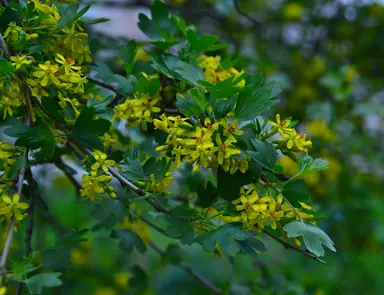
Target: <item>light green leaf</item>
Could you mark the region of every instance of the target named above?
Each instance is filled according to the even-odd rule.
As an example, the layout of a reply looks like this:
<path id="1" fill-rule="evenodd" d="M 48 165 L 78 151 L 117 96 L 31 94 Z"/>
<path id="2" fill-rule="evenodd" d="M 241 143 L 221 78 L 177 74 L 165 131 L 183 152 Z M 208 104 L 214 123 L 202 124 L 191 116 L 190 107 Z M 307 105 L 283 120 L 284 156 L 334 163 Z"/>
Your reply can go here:
<path id="1" fill-rule="evenodd" d="M 319 228 L 307 223 L 302 222 L 298 221 L 294 221 L 286 225 L 282 228 L 286 231 L 289 238 L 295 238 L 303 235 L 304 242 L 307 249 L 312 253 L 317 256 L 324 256 L 324 250 L 322 246 L 323 244 L 327 247 L 332 251 L 337 252 L 333 242 L 326 233 Z"/>
<path id="2" fill-rule="evenodd" d="M 57 287 L 61 285 L 62 285 L 62 281 L 59 278 L 60 275 L 61 277 L 61 273 L 42 273 L 44 274 L 39 274 L 29 278 L 25 282 L 27 285 L 29 290 L 33 293 L 37 294 L 41 294 L 43 290 L 43 288 L 50 288 Z"/>
<path id="3" fill-rule="evenodd" d="M 320 158 L 314 159 L 310 156 L 307 155 L 302 157 L 299 160 L 299 171 L 298 175 L 300 175 L 312 172 L 321 171 L 327 169 L 328 165 L 328 161 Z"/>

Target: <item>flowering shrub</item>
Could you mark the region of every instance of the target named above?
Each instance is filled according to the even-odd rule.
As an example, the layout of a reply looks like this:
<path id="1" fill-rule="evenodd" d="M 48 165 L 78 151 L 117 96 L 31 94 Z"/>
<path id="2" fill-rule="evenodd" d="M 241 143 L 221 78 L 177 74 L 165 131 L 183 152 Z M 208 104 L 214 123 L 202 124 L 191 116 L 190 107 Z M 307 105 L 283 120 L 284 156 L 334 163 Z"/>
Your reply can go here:
<path id="1" fill-rule="evenodd" d="M 156 0 L 152 7 L 152 19 L 141 14 L 138 26 L 151 40 L 151 45 L 146 48 L 150 61 L 140 68 L 135 61 L 137 46 L 133 40 L 121 48 L 120 54 L 125 74 L 116 74 L 103 63 L 92 64 L 87 34 L 82 27 L 88 23 L 80 18 L 90 6 L 79 10 L 78 4 L 53 4 L 35 0 L 9 4 L 0 17 L 5 26 L 1 28 L 0 91 L 0 106 L 7 129 L 3 132 L 12 139 L 0 142 L 1 178 L 0 221 L 6 237 L 1 262 L 1 289 L 13 282 L 18 282 L 21 289 L 24 283 L 32 293 L 42 293 L 42 288 L 60 286 L 59 272 L 32 273 L 42 263 L 39 259 L 45 249 L 32 248 L 31 238 L 39 229 L 33 228 L 34 212 L 38 210 L 38 191 L 31 167 L 46 163 L 54 163 L 76 187 L 78 194 L 91 205 L 95 202 L 120 202 L 126 210 L 121 219 L 106 216 L 111 239 L 120 239 L 121 251 L 145 253 L 148 246 L 165 256 L 150 236 L 149 227 L 179 241 L 182 245 L 200 244 L 208 252 L 220 251 L 223 255 L 234 256 L 238 254 L 254 255 L 266 249 L 258 238 L 264 233 L 289 248 L 320 262 L 319 256 L 324 255 L 323 245 L 334 251 L 333 241 L 315 224 L 318 214 L 310 207 L 306 182 L 298 177 L 312 172 L 327 169 L 327 160 L 314 159 L 309 155 L 312 142 L 295 128 L 297 122 L 291 118 L 271 117 L 269 109 L 276 101 L 281 88 L 278 83 L 264 81 L 262 75 L 247 73 L 227 57 L 226 45 L 212 35 L 200 36 L 195 28 L 176 15 L 169 17 L 166 5 Z M 15 268 L 7 263 L 14 232 L 22 223 L 26 223 L 26 257 L 21 261 L 29 267 Z M 184 171 L 193 176 L 202 176 L 192 181 L 188 197 L 181 201 L 172 194 L 172 187 L 176 185 Z M 280 173 L 284 167 L 277 164 L 277 158 L 284 155 L 299 164 L 298 172 L 290 177 Z M 123 133 L 127 130 L 140 133 L 147 140 L 141 146 Z M 80 184 L 70 168 L 68 161 L 80 163 L 82 176 Z M 194 275 L 214 293 L 222 294 L 223 290 Z M 178 259 L 175 264 L 195 274 Z M 90 221 L 93 230 L 105 228 Z M 71 259 L 78 261 L 78 252 L 74 251 Z M 75 234 L 84 236 L 89 228 Z M 149 204 L 143 209 L 136 204 Z"/>

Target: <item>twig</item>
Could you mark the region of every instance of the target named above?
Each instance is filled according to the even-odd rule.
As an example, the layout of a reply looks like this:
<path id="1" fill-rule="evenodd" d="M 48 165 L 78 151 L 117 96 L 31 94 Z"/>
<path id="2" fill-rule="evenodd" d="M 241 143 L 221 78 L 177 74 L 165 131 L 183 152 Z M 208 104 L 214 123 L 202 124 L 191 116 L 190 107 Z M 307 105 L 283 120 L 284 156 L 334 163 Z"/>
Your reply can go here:
<path id="1" fill-rule="evenodd" d="M 257 25 L 261 24 L 257 20 L 253 18 L 241 9 L 240 5 L 238 0 L 235 0 L 233 1 L 234 7 L 237 13 L 243 16 L 249 20 L 253 25 Z"/>
<path id="2" fill-rule="evenodd" d="M 266 171 L 270 173 L 281 180 L 281 181 L 285 182 L 289 180 L 290 178 L 290 177 L 282 173 L 276 173 L 271 169 L 266 167 L 262 167 L 262 170 Z M 265 175 L 264 178 L 262 178 L 263 181 L 265 182 L 269 182 L 268 181 L 264 181 L 265 180 L 266 180 L 266 179 Z"/>
<path id="3" fill-rule="evenodd" d="M 55 163 L 56 167 L 62 171 L 65 176 L 71 183 L 75 188 L 77 192 L 78 191 L 82 188 L 81 186 L 76 180 L 73 176 L 68 170 L 67 166 L 62 162 L 60 161 L 56 161 Z"/>
<path id="4" fill-rule="evenodd" d="M 10 55 L 10 53 L 8 49 L 8 47 L 1 33 L 0 34 L 0 46 L 3 51 L 4 54 L 7 59 L 9 59 Z"/>
<path id="5" fill-rule="evenodd" d="M 32 251 L 32 241 L 34 222 L 35 197 L 35 183 L 33 177 L 32 172 L 30 167 L 24 170 L 27 175 L 29 186 L 29 206 L 27 211 L 28 213 L 28 220 L 26 229 L 25 244 L 25 253 L 27 257 Z M 26 113 L 25 115 L 28 127 L 32 127 L 33 125 L 32 114 L 32 110 L 29 89 L 27 83 L 24 83 L 25 91 L 25 99 Z M 23 282 L 19 282 L 17 290 L 17 294 L 20 295 L 22 294 Z M 25 160 L 25 165 L 28 166 L 28 156 L 27 156 Z M 28 151 L 26 154 L 28 155 Z"/>
<path id="6" fill-rule="evenodd" d="M 190 275 L 196 279 L 214 294 L 221 295 L 223 294 L 221 290 L 218 288 L 212 283 L 200 274 L 193 270 L 190 266 L 183 263 L 179 263 L 174 265 L 182 269 Z M 150 241 L 149 244 L 151 248 L 161 256 L 165 256 L 165 251 L 155 244 L 154 242 Z"/>
<path id="7" fill-rule="evenodd" d="M 159 232 L 167 236 L 169 236 L 169 235 L 166 231 L 145 218 L 144 217 L 140 217 L 141 220 L 145 223 Z"/>
<path id="8" fill-rule="evenodd" d="M 98 85 L 113 92 L 114 92 L 119 95 L 123 95 L 115 88 L 115 86 L 111 84 L 98 79 L 92 77 L 88 75 L 87 74 L 86 78 L 93 83 Z"/>
<path id="9" fill-rule="evenodd" d="M 326 264 L 326 262 L 318 258 L 318 257 L 306 250 L 303 250 L 285 241 L 269 232 L 265 230 L 263 230 L 263 234 L 264 233 L 275 240 L 282 244 L 286 249 L 291 249 L 302 254 L 319 262 L 323 264 Z"/>
<path id="10" fill-rule="evenodd" d="M 0 262 L 0 271 L 2 275 L 6 273 L 6 266 L 7 260 L 9 253 L 10 248 L 13 237 L 14 229 L 16 224 L 16 220 L 15 217 L 13 217 L 9 228 L 7 237 L 2 254 Z M 17 188 L 17 193 L 21 196 L 23 184 L 25 176 L 25 168 L 23 168 L 20 172 L 19 174 Z M 28 159 L 28 149 L 26 149 L 24 153 L 24 162 L 26 163 Z"/>

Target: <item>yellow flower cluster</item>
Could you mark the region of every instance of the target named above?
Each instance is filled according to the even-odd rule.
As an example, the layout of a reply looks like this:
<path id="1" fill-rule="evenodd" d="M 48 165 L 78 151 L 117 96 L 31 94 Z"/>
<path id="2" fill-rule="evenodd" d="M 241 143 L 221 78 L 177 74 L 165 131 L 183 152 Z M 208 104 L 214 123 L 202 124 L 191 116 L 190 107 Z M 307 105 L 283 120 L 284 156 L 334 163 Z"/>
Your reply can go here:
<path id="1" fill-rule="evenodd" d="M 304 151 L 308 155 L 308 149 L 312 147 L 312 143 L 310 140 L 306 140 L 306 134 L 297 133 L 295 129 L 289 127 L 292 121 L 286 120 L 281 121 L 279 113 L 276 116 L 276 122 L 270 121 L 270 123 L 275 129 L 275 131 L 279 133 L 282 138 L 286 143 L 286 147 L 294 151 Z"/>
<path id="2" fill-rule="evenodd" d="M 327 125 L 323 120 L 314 120 L 309 122 L 306 126 L 307 129 L 312 137 L 322 139 L 327 142 L 333 141 L 337 139 L 335 134 Z"/>
<path id="3" fill-rule="evenodd" d="M 12 116 L 14 112 L 15 108 L 16 108 L 24 104 L 24 95 L 20 88 L 19 82 L 15 81 L 11 81 L 8 85 L 4 82 L 0 82 L 0 109 L 2 109 L 3 113 L 3 119 L 4 119 L 8 116 L 6 115 Z"/>
<path id="4" fill-rule="evenodd" d="M 170 172 L 167 172 L 164 178 L 160 180 L 156 180 L 154 174 L 151 174 L 151 180 L 147 189 L 149 192 L 154 193 L 159 193 L 170 194 L 168 188 L 170 185 L 173 179 L 173 178 Z"/>
<path id="5" fill-rule="evenodd" d="M 199 66 L 203 69 L 204 73 L 205 80 L 211 83 L 216 83 L 222 81 L 231 77 L 237 78 L 245 72 L 243 70 L 240 72 L 233 67 L 229 67 L 228 69 L 224 69 L 220 64 L 221 58 L 220 56 L 214 56 L 216 57 L 211 56 L 201 55 L 198 59 Z M 245 80 L 241 80 L 236 86 L 245 86 Z"/>
<path id="6" fill-rule="evenodd" d="M 9 168 L 15 163 L 17 156 L 17 152 L 12 145 L 8 144 L 6 140 L 0 142 L 0 170 L 2 173 L 0 177 L 0 179 L 5 179 L 7 176 Z"/>
<path id="7" fill-rule="evenodd" d="M 16 69 L 17 70 L 21 68 L 25 65 L 28 65 L 32 63 L 33 59 L 32 57 L 25 55 L 20 55 L 16 56 L 11 56 L 10 59 L 12 61 L 11 63 Z"/>
<path id="8" fill-rule="evenodd" d="M 117 198 L 113 188 L 109 183 L 112 179 L 112 176 L 104 174 L 108 172 L 108 166 L 115 166 L 115 161 L 108 159 L 106 154 L 97 150 L 93 152 L 93 157 L 95 161 L 91 166 L 91 174 L 84 174 L 82 178 L 82 189 L 80 189 L 81 195 L 92 201 L 101 199 L 96 195 L 106 193 L 113 198 Z"/>
<path id="9" fill-rule="evenodd" d="M 16 192 L 11 199 L 8 195 L 3 194 L 0 198 L 0 217 L 4 220 L 8 222 L 14 217 L 15 217 L 16 221 L 20 221 L 27 215 L 21 213 L 19 209 L 23 210 L 28 208 L 28 204 L 27 203 L 19 202 L 20 197 Z"/>
<path id="10" fill-rule="evenodd" d="M 85 62 L 89 63 L 92 62 L 92 58 L 91 58 L 89 46 L 87 42 L 88 38 L 88 34 L 84 32 L 84 30 L 79 24 L 75 23 L 68 27 L 64 28 L 64 34 L 59 37 L 55 42 L 54 48 L 51 50 L 56 53 L 61 53 L 66 56 L 71 56 L 74 61 L 79 64 L 83 64 Z"/>
<path id="11" fill-rule="evenodd" d="M 151 234 L 149 229 L 146 223 L 139 219 L 132 220 L 132 221 L 127 217 L 125 217 L 120 227 L 118 228 L 120 228 L 133 231 L 146 243 L 150 242 L 151 240 Z"/>
<path id="12" fill-rule="evenodd" d="M 199 169 L 200 165 L 206 168 L 216 167 L 219 165 L 226 171 L 230 171 L 233 175 L 238 169 L 244 173 L 248 168 L 248 159 L 236 159 L 234 156 L 242 154 L 240 150 L 232 145 L 237 141 L 234 135 L 242 135 L 243 131 L 236 129 L 238 122 L 236 119 L 229 124 L 225 119 L 214 123 L 205 118 L 203 126 L 194 126 L 187 122 L 188 118 L 174 117 L 170 116 L 168 117 L 163 114 L 161 120 L 155 119 L 154 122 L 155 128 L 164 131 L 168 134 L 165 145 L 157 147 L 155 151 L 170 151 L 175 159 L 176 166 L 180 167 L 181 162 L 188 162 L 195 165 L 195 172 Z M 222 133 L 218 130 L 223 130 Z"/>
<path id="13" fill-rule="evenodd" d="M 74 65 L 74 61 L 69 57 L 65 58 L 60 54 L 57 54 L 56 63 L 52 61 L 47 61 L 43 64 L 39 64 L 34 70 L 32 73 L 32 77 L 26 79 L 27 83 L 32 87 L 32 95 L 37 96 L 47 96 L 49 95 L 47 91 L 51 85 L 55 86 L 61 93 L 61 97 L 66 97 L 68 92 L 73 92 L 77 94 L 84 93 L 84 85 L 87 81 L 86 77 L 82 77 L 82 72 L 80 67 Z M 66 101 L 61 98 L 61 103 L 66 105 Z M 71 102 L 72 107 L 77 104 L 75 102 Z"/>
<path id="14" fill-rule="evenodd" d="M 297 208 L 293 209 L 290 205 L 284 202 L 284 198 L 282 194 L 277 195 L 277 201 L 271 196 L 264 196 L 260 198 L 257 192 L 255 184 L 250 184 L 247 189 L 240 188 L 240 197 L 232 202 L 236 209 L 241 215 L 233 218 L 232 221 L 239 221 L 243 223 L 246 228 L 258 231 L 264 229 L 265 223 L 269 222 L 272 229 L 277 229 L 277 224 L 282 218 L 291 219 L 300 219 L 299 214 L 303 220 L 311 220 L 313 216 Z M 299 202 L 303 209 L 312 209 L 307 204 Z"/>
<path id="15" fill-rule="evenodd" d="M 127 125 L 132 126 L 136 126 L 140 124 L 143 130 L 146 131 L 147 129 L 147 123 L 153 123 L 153 116 L 161 111 L 161 108 L 157 107 L 161 98 L 158 94 L 152 97 L 148 94 L 140 93 L 134 93 L 134 99 L 127 98 L 125 102 L 114 107 L 114 115 L 112 116 L 112 120 L 119 118 L 123 120 L 127 120 Z"/>

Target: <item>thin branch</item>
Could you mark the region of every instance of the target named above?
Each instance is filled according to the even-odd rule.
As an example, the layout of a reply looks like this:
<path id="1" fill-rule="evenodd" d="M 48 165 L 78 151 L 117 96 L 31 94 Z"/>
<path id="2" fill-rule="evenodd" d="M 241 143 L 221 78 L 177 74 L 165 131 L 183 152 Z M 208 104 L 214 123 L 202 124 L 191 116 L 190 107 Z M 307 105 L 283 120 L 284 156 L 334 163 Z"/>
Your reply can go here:
<path id="1" fill-rule="evenodd" d="M 5 57 L 8 59 L 9 59 L 10 55 L 10 53 L 8 49 L 8 47 L 1 33 L 0 34 L 0 48 L 1 48 L 3 52 Z"/>
<path id="2" fill-rule="evenodd" d="M 182 269 L 197 280 L 214 294 L 221 295 L 223 294 L 221 290 L 214 285 L 213 283 L 208 280 L 203 276 L 191 268 L 190 266 L 183 263 L 179 263 L 174 265 Z M 155 244 L 154 242 L 150 241 L 149 244 L 151 248 L 161 256 L 165 256 L 165 251 Z"/>
<path id="3" fill-rule="evenodd" d="M 284 182 L 288 181 L 290 178 L 290 177 L 282 173 L 276 173 L 271 169 L 266 167 L 262 167 L 262 170 L 266 171 L 270 173 L 279 179 Z M 262 179 L 264 182 L 268 182 L 269 181 L 264 181 L 264 180 L 268 179 L 265 177 Z"/>
<path id="4" fill-rule="evenodd" d="M 243 16 L 249 20 L 253 25 L 258 25 L 260 24 L 259 21 L 253 18 L 241 9 L 239 2 L 239 0 L 234 0 L 233 2 L 235 11 L 239 14 Z"/>
<path id="5" fill-rule="evenodd" d="M 326 262 L 320 259 L 316 256 L 308 251 L 309 250 L 304 250 L 297 247 L 285 241 L 269 232 L 265 230 L 263 230 L 263 234 L 264 233 L 275 240 L 282 244 L 286 249 L 291 249 L 304 255 L 319 262 L 323 264 L 326 264 Z"/>
<path id="6" fill-rule="evenodd" d="M 123 93 L 121 93 L 116 89 L 114 85 L 103 81 L 92 77 L 88 75 L 87 74 L 86 78 L 93 83 L 111 91 L 121 95 Z"/>
<path id="7" fill-rule="evenodd" d="M 13 238 L 14 229 L 16 224 L 16 220 L 13 216 L 8 232 L 7 237 L 2 254 L 0 262 L 0 270 L 1 274 L 5 274 L 6 272 L 6 265 L 12 240 Z M 17 193 L 21 196 L 23 184 L 25 176 L 25 168 L 22 168 L 22 169 L 19 174 L 17 188 Z M 28 149 L 26 149 L 24 153 L 24 162 L 26 163 L 28 159 Z"/>
<path id="8" fill-rule="evenodd" d="M 76 180 L 73 176 L 69 170 L 68 172 L 68 167 L 61 161 L 57 161 L 56 160 L 55 165 L 58 169 L 62 171 L 65 176 L 71 183 L 75 188 L 77 192 L 78 191 L 82 188 L 81 186 Z"/>
<path id="9" fill-rule="evenodd" d="M 161 233 L 166 236 L 169 236 L 169 234 L 163 229 L 153 223 L 147 219 L 143 217 L 140 217 L 141 220 L 148 225 L 153 228 L 157 231 Z"/>
<path id="10" fill-rule="evenodd" d="M 28 257 L 32 251 L 32 241 L 34 222 L 35 198 L 35 182 L 33 178 L 32 172 L 30 166 L 24 170 L 26 175 L 28 179 L 29 189 L 29 206 L 27 211 L 28 213 L 28 220 L 26 229 L 25 244 L 25 253 Z M 25 100 L 26 112 L 25 116 L 28 127 L 33 127 L 32 109 L 29 89 L 27 83 L 24 83 L 25 93 Z M 20 295 L 22 294 L 23 282 L 19 282 L 17 290 L 17 294 Z M 25 160 L 25 165 L 28 166 L 28 152 L 26 151 L 27 156 Z M 22 74 L 19 75 L 22 76 Z"/>

